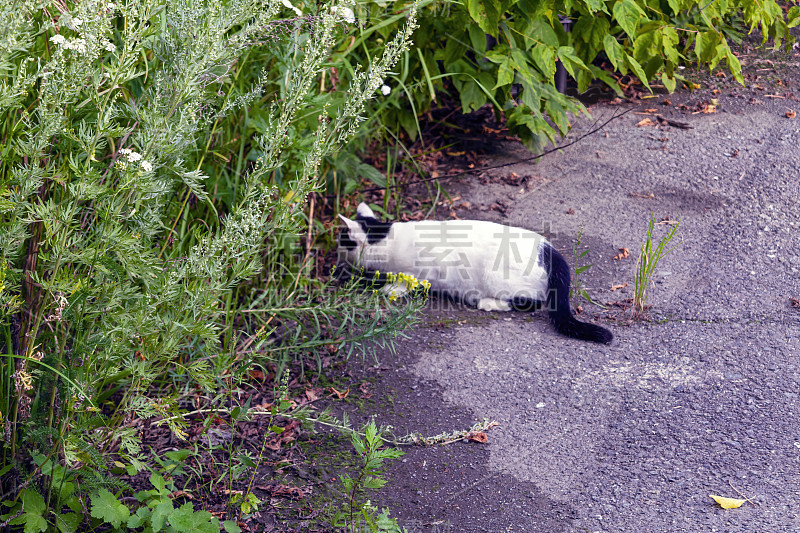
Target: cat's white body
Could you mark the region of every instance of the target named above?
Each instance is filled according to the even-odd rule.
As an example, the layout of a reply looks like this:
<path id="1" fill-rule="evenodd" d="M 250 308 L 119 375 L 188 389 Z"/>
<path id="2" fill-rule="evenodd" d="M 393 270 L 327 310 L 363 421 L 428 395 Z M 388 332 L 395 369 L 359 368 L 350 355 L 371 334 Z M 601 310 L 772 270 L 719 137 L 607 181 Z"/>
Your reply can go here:
<path id="1" fill-rule="evenodd" d="M 351 254 L 350 261 L 372 271 L 404 273 L 429 281 L 433 290 L 450 294 L 484 310 L 509 311 L 512 299 L 545 301 L 548 287 L 547 274 L 540 261 L 544 237 L 531 231 L 484 221 L 454 220 L 393 223 L 385 239 Z M 353 232 L 362 228 L 351 228 Z"/>
<path id="2" fill-rule="evenodd" d="M 528 309 L 546 305 L 552 322 L 558 331 L 571 337 L 609 344 L 614 336 L 604 328 L 576 320 L 569 309 L 570 270 L 566 262 L 544 237 L 532 231 L 484 221 L 467 220 L 388 223 L 379 221 L 367 205 L 362 203 L 358 207 L 356 221 L 339 215 L 348 227 L 340 236 L 340 261 L 373 272 L 410 274 L 420 280 L 427 280 L 434 291 L 445 293 L 486 311 L 506 311 L 523 308 Z M 402 292 L 402 286 L 391 285 L 384 290 Z"/>

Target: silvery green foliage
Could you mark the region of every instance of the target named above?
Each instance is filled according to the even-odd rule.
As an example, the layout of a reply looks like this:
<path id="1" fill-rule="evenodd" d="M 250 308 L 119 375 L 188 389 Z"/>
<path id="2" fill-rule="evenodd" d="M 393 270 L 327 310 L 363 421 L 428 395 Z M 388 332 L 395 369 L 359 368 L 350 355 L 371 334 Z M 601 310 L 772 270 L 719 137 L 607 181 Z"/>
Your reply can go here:
<path id="1" fill-rule="evenodd" d="M 133 460 L 139 451 L 138 437 L 119 427 L 128 411 L 145 418 L 176 413 L 175 400 L 148 396 L 153 380 L 169 371 L 188 375 L 210 393 L 215 385 L 209 362 L 220 354 L 222 296 L 261 269 L 260 254 L 280 232 L 298 233 L 307 196 L 319 186 L 316 171 L 322 157 L 350 138 L 363 119 L 364 103 L 373 96 L 402 52 L 409 46 L 417 9 L 410 9 L 407 24 L 387 46 L 384 55 L 356 78 L 344 106 L 322 121 L 289 196 L 264 183 L 293 142 L 289 127 L 306 104 L 338 33 L 353 13 L 346 1 L 325 8 L 316 19 L 314 39 L 274 44 L 292 47 L 297 63 L 285 81 L 284 97 L 271 103 L 267 133 L 257 140 L 264 155 L 247 175 L 238 207 L 215 228 L 200 227 L 196 245 L 183 257 L 171 257 L 168 245 L 174 237 L 165 209 L 170 202 L 193 194 L 201 203 L 209 198 L 200 164 L 187 165 L 204 154 L 197 138 L 220 118 L 262 97 L 262 86 L 255 85 L 250 92 L 229 99 L 222 89 L 247 51 L 284 8 L 286 2 L 267 0 L 121 0 L 117 3 L 95 0 L 67 3 L 25 0 L 0 4 L 0 73 L 0 153 L 0 261 L 11 268 L 0 282 L 0 315 L 6 320 L 17 310 L 22 324 L 21 355 L 31 363 L 16 374 L 33 372 L 35 350 L 44 357 L 43 362 L 68 374 L 74 387 L 62 384 L 51 405 L 62 425 L 77 428 L 97 410 L 87 401 L 123 377 L 129 385 L 120 398 L 117 413 L 91 434 L 73 430 L 65 436 L 64 456 L 75 460 L 79 440 L 117 438 Z M 167 418 L 179 436 L 181 417 Z M 25 285 L 30 293 L 27 303 L 20 302 Z M 200 346 L 204 357 L 187 356 Z"/>

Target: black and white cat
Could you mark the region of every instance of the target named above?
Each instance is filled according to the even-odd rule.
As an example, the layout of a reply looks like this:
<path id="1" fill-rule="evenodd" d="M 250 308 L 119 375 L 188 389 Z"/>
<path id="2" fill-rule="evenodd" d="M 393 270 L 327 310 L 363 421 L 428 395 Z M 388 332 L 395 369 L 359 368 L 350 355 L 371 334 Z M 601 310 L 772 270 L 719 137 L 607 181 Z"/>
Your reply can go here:
<path id="1" fill-rule="evenodd" d="M 368 271 L 404 273 L 429 282 L 432 290 L 457 298 L 468 304 L 487 311 L 500 311 L 537 309 L 545 305 L 555 329 L 568 337 L 602 343 L 612 343 L 613 335 L 607 329 L 575 319 L 569 306 L 570 270 L 565 260 L 544 237 L 531 231 L 484 221 L 464 220 L 393 223 L 380 221 L 365 203 L 358 205 L 356 220 L 339 215 L 348 228 L 341 233 L 339 241 L 339 261 L 353 267 L 362 267 Z"/>

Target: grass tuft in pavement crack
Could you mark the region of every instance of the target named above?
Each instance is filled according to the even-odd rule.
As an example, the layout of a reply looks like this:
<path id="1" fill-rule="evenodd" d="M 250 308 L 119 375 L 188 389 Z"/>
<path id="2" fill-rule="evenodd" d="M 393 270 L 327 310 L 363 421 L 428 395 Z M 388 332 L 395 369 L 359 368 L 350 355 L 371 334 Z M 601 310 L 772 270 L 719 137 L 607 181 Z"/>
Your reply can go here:
<path id="1" fill-rule="evenodd" d="M 680 224 L 680 219 L 675 222 L 669 222 L 670 227 L 657 245 L 653 246 L 653 232 L 655 224 L 655 214 L 651 214 L 646 235 L 643 240 L 640 256 L 637 261 L 634 277 L 635 286 L 633 304 L 634 315 L 638 318 L 644 313 L 650 293 L 650 286 L 652 282 L 652 277 L 661 259 L 674 250 L 677 245 L 671 248 L 665 249 L 676 235 Z"/>

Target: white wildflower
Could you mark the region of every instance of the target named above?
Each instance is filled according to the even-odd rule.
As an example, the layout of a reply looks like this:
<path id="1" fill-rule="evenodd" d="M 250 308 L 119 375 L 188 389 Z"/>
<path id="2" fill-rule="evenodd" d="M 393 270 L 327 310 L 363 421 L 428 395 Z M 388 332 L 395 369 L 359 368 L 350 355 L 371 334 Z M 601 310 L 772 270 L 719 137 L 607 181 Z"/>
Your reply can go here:
<path id="1" fill-rule="evenodd" d="M 110 10 L 115 10 L 117 6 L 116 5 L 114 2 L 110 2 L 107 4 L 107 8 Z"/>
<path id="2" fill-rule="evenodd" d="M 387 96 L 391 93 L 391 89 L 388 85 L 384 84 L 380 89 L 382 94 L 385 96 Z"/>
<path id="3" fill-rule="evenodd" d="M 352 9 L 348 7 L 344 6 L 335 6 L 332 8 L 332 12 L 339 15 L 344 21 L 351 24 L 355 22 L 355 15 Z"/>
<path id="4" fill-rule="evenodd" d="M 131 153 L 132 151 L 131 149 L 125 148 L 121 148 L 119 151 L 120 154 L 126 155 Z"/>
<path id="5" fill-rule="evenodd" d="M 56 34 L 49 39 L 51 43 L 58 45 L 62 45 L 64 44 L 66 40 L 64 36 L 60 34 Z"/>
<path id="6" fill-rule="evenodd" d="M 116 48 L 114 44 L 108 41 L 106 41 L 102 43 L 104 49 L 110 52 L 112 52 L 116 51 Z"/>
<path id="7" fill-rule="evenodd" d="M 142 158 L 141 154 L 131 151 L 127 156 L 127 160 L 130 162 L 135 162 L 141 160 Z"/>
<path id="8" fill-rule="evenodd" d="M 83 24 L 84 23 L 83 19 L 82 19 L 78 17 L 75 17 L 71 19 L 71 26 L 73 29 L 77 28 Z"/>
<path id="9" fill-rule="evenodd" d="M 150 172 L 153 168 L 151 163 L 147 160 L 143 160 L 141 163 L 141 168 L 146 172 Z"/>
<path id="10" fill-rule="evenodd" d="M 75 50 L 79 53 L 86 53 L 88 48 L 86 42 L 83 38 L 76 38 L 78 39 L 70 40 L 66 41 L 63 45 L 64 48 L 69 49 Z"/>
<path id="11" fill-rule="evenodd" d="M 282 4 L 289 9 L 293 10 L 298 16 L 302 16 L 302 11 L 296 7 L 288 0 L 281 0 Z"/>

